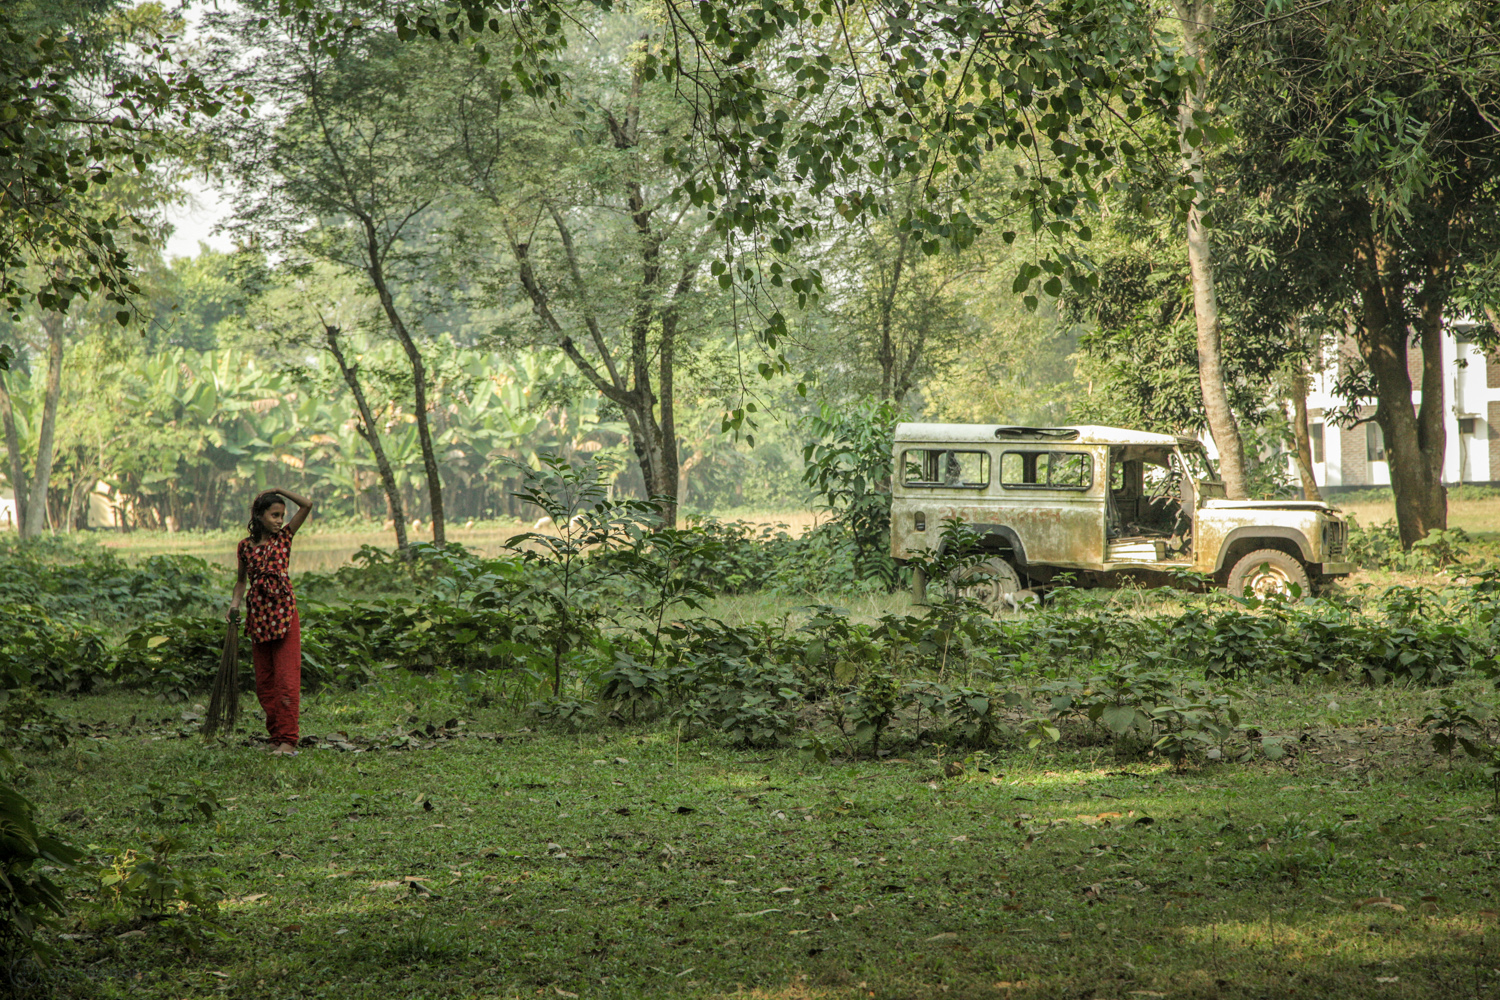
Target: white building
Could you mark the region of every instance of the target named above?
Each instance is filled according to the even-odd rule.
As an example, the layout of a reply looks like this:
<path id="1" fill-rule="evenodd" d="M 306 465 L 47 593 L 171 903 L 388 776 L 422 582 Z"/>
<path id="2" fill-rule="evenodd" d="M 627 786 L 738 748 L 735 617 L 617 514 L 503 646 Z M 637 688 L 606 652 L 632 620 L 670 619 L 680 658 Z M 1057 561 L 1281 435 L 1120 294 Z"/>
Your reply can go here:
<path id="1" fill-rule="evenodd" d="M 1473 323 L 1455 324 L 1442 335 L 1442 363 L 1444 368 L 1446 447 L 1443 478 L 1446 483 L 1488 483 L 1500 480 L 1500 352 L 1490 356 L 1469 338 Z M 1314 475 L 1319 486 L 1344 489 L 1386 486 L 1391 483 L 1389 462 L 1381 429 L 1372 419 L 1351 427 L 1340 427 L 1325 419 L 1325 414 L 1340 407 L 1342 401 L 1331 393 L 1338 371 L 1332 368 L 1312 378 L 1307 403 Z M 1420 405 L 1423 358 L 1418 344 L 1408 350 L 1408 368 L 1413 381 L 1412 405 Z M 1359 408 L 1360 418 L 1374 414 L 1374 400 Z"/>
<path id="2" fill-rule="evenodd" d="M 0 531 L 13 531 L 19 528 L 14 494 L 10 489 L 0 491 Z"/>

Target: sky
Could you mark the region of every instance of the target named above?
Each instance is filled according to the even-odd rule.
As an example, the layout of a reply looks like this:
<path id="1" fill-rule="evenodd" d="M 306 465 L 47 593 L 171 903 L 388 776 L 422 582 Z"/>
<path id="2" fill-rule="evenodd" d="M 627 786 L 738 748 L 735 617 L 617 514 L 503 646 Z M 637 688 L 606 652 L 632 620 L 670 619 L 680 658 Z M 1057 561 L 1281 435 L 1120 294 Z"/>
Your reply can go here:
<path id="1" fill-rule="evenodd" d="M 216 250 L 228 251 L 233 248 L 230 240 L 224 235 L 214 235 L 213 228 L 228 216 L 231 207 L 214 179 L 205 180 L 201 175 L 190 179 L 183 185 L 188 197 L 181 203 L 169 207 L 164 215 L 174 228 L 166 249 L 168 258 L 197 256 L 200 242 Z"/>
<path id="2" fill-rule="evenodd" d="M 198 255 L 200 241 L 215 250 L 226 251 L 233 249 L 232 243 L 226 236 L 213 234 L 214 227 L 230 215 L 229 200 L 223 196 L 219 182 L 200 175 L 189 179 L 183 186 L 187 196 L 182 203 L 168 207 L 165 216 L 174 228 L 166 249 L 167 258 Z M 190 44 L 197 39 L 201 14 L 206 7 L 222 8 L 235 6 L 234 0 L 197 0 L 184 5 L 182 12 L 186 25 L 184 36 Z"/>

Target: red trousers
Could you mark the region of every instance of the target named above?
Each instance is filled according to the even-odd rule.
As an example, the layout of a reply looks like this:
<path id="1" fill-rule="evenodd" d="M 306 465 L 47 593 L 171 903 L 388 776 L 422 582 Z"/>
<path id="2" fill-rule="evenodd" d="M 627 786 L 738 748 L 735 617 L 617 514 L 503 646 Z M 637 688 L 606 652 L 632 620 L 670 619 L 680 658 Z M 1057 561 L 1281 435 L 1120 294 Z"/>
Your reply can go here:
<path id="1" fill-rule="evenodd" d="M 267 730 L 273 743 L 285 743 L 296 745 L 299 739 L 300 679 L 301 652 L 300 647 L 300 619 L 294 610 L 288 632 L 280 639 L 253 643 L 252 650 L 257 696 L 266 715 Z"/>

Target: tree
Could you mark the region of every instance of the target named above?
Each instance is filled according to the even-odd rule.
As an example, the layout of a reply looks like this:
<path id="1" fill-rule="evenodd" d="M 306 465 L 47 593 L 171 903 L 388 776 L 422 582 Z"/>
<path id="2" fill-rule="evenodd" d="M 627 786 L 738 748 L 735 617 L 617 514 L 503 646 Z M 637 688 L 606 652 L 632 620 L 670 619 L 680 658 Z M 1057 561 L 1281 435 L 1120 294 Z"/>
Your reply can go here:
<path id="1" fill-rule="evenodd" d="M 1352 404 L 1367 394 L 1377 399 L 1373 418 L 1386 436 L 1400 537 L 1407 547 L 1446 524 L 1446 492 L 1443 482 L 1445 388 L 1441 352 L 1441 331 L 1459 308 L 1477 315 L 1500 300 L 1500 290 L 1486 280 L 1500 254 L 1500 63 L 1492 55 L 1500 30 L 1500 8 L 1475 0 L 1385 3 L 1337 0 L 1267 20 L 1260 5 L 1245 3 L 1233 7 L 1233 32 L 1226 29 L 1224 58 L 1236 77 L 1235 129 L 1243 138 L 1234 161 L 1234 183 L 1270 205 L 1260 235 L 1303 307 L 1324 325 L 1340 330 L 1347 321 L 1360 365 L 1346 367 L 1343 387 Z M 1414 385 L 1410 353 L 1415 349 L 1422 359 Z"/>
<path id="2" fill-rule="evenodd" d="M 1135 134 L 1133 124 L 1175 116 L 1190 71 L 1162 50 L 1147 10 L 1096 0 L 953 5 L 932 0 L 810 4 L 797 0 L 702 3 L 666 0 L 654 7 L 665 27 L 641 46 L 634 68 L 643 81 L 668 80 L 694 110 L 684 130 L 671 134 L 662 153 L 691 203 L 704 209 L 721 242 L 719 282 L 789 292 L 801 309 L 822 288 L 819 270 L 791 276 L 776 258 L 816 239 L 827 210 L 849 219 L 879 216 L 883 203 L 869 191 L 871 178 L 922 179 L 922 196 L 894 221 L 929 256 L 945 243 L 962 250 L 988 225 L 1010 242 L 1025 230 L 1037 238 L 1013 285 L 1018 296 L 1039 280 L 1045 295 L 1093 283 L 1091 266 L 1078 245 L 1091 237 L 1088 209 L 1119 176 L 1172 177 L 1181 150 L 1154 129 Z M 568 44 L 570 26 L 587 24 L 610 0 L 554 0 L 498 10 L 482 0 L 459 0 L 450 7 L 415 2 L 395 14 L 398 37 L 474 42 L 476 48 L 500 34 L 513 54 L 502 98 L 522 92 L 565 112 L 570 106 L 556 54 Z M 1006 212 L 975 217 L 965 195 L 996 147 L 1018 154 L 1017 175 Z M 329 40 L 359 29 L 349 17 L 308 0 L 278 0 L 280 6 Z M 773 353 L 786 330 L 786 317 L 773 297 L 761 317 L 763 343 Z M 761 370 L 768 377 L 786 369 L 785 358 L 776 357 Z M 742 406 L 729 422 L 738 427 L 746 417 Z"/>
<path id="3" fill-rule="evenodd" d="M 122 172 L 143 172 L 161 158 L 183 150 L 175 136 L 200 116 L 215 116 L 228 103 L 244 103 L 223 90 L 206 87 L 191 66 L 173 56 L 169 31 L 176 26 L 155 7 L 123 17 L 119 0 L 67 0 L 46 4 L 23 0 L 0 8 L 0 300 L 15 317 L 27 302 L 66 313 L 71 301 L 98 295 L 116 306 L 115 319 L 130 322 L 132 298 L 138 295 L 127 234 L 132 221 L 126 213 L 95 213 L 88 193 Z"/>
<path id="4" fill-rule="evenodd" d="M 1206 210 L 1209 188 L 1205 167 L 1203 131 L 1208 122 L 1209 62 L 1214 26 L 1216 0 L 1173 0 L 1172 6 L 1181 28 L 1184 52 L 1195 70 L 1181 97 L 1177 119 L 1177 134 L 1183 161 L 1183 172 L 1193 185 L 1186 215 L 1186 239 L 1196 331 L 1197 369 L 1205 418 L 1219 455 L 1219 466 L 1228 499 L 1247 498 L 1244 446 L 1224 378 L 1221 318 L 1216 286 L 1214 257 Z"/>
<path id="5" fill-rule="evenodd" d="M 408 363 L 435 545 L 446 544 L 442 480 L 432 431 L 428 372 L 414 326 L 399 299 L 403 286 L 417 284 L 423 230 L 441 193 L 442 179 L 426 125 L 403 104 L 410 86 L 422 77 L 423 53 L 398 44 L 393 34 L 379 23 L 380 3 L 349 8 L 372 18 L 366 30 L 340 38 L 340 44 L 323 44 L 318 35 L 301 29 L 296 19 L 271 16 L 273 5 L 269 0 L 207 19 L 217 32 L 220 66 L 232 66 L 247 51 L 256 51 L 254 65 L 233 69 L 232 78 L 262 95 L 272 109 L 220 132 L 232 152 L 232 168 L 247 185 L 238 211 L 244 227 L 269 237 L 288 252 L 332 262 L 365 276 Z M 309 213 L 323 225 L 307 227 Z"/>
<path id="6" fill-rule="evenodd" d="M 1184 252 L 1186 220 L 1171 212 L 1151 211 L 1149 203 L 1144 212 L 1113 211 L 1101 221 L 1101 233 L 1095 242 L 1101 281 L 1082 295 L 1066 294 L 1063 305 L 1069 317 L 1083 324 L 1079 373 L 1087 384 L 1087 394 L 1075 403 L 1080 418 L 1172 433 L 1199 433 L 1205 426 L 1200 328 L 1195 311 L 1196 291 L 1191 263 Z M 1233 411 L 1250 424 L 1263 416 L 1272 377 L 1286 358 L 1287 310 L 1274 301 L 1264 269 L 1247 249 L 1240 220 L 1243 204 L 1228 191 L 1216 197 L 1216 237 L 1221 257 L 1214 276 L 1216 326 L 1227 333 L 1219 359 L 1219 380 Z"/>
<path id="7" fill-rule="evenodd" d="M 343 331 L 337 326 L 325 325 L 325 338 L 327 347 L 354 399 L 360 416 L 359 432 L 372 450 L 386 495 L 388 510 L 393 525 L 398 550 L 405 550 L 407 546 L 405 514 L 394 472 L 381 439 L 379 427 L 359 377 L 358 363 L 351 364 L 347 358 L 340 340 Z"/>
<path id="8" fill-rule="evenodd" d="M 922 252 L 919 237 L 896 222 L 921 196 L 921 183 L 911 177 L 898 182 L 882 182 L 877 192 L 885 204 L 879 217 L 832 224 L 827 248 L 817 254 L 821 268 L 838 276 L 835 286 L 821 297 L 817 312 L 808 318 L 809 332 L 798 337 L 801 356 L 815 366 L 823 385 L 856 397 L 868 396 L 902 405 L 916 389 L 954 364 L 973 360 L 969 345 L 977 328 L 963 299 L 963 289 L 988 266 L 982 243 L 930 256 Z"/>
<path id="9" fill-rule="evenodd" d="M 617 17 L 597 24 L 600 50 L 570 64 L 574 116 L 560 122 L 546 106 L 514 106 L 505 92 L 506 78 L 474 66 L 467 71 L 458 94 L 446 102 L 445 136 L 463 169 L 472 201 L 486 213 L 455 228 L 457 256 L 487 250 L 496 272 L 487 280 L 494 294 L 522 296 L 534 319 L 521 338 L 561 349 L 591 387 L 616 406 L 626 422 L 648 496 L 660 500 L 663 524 L 674 526 L 680 482 L 676 378 L 692 352 L 704 320 L 698 307 L 699 280 L 708 264 L 709 229 L 683 192 L 684 168 L 662 169 L 664 143 L 688 128 L 691 112 L 663 81 L 650 79 L 644 54 L 661 41 L 661 26 L 643 18 Z"/>
<path id="10" fill-rule="evenodd" d="M 405 506 L 394 470 L 362 376 L 362 359 L 357 352 L 350 353 L 344 327 L 352 323 L 365 329 L 375 325 L 368 294 L 361 295 L 358 278 L 327 263 L 308 267 L 285 264 L 245 308 L 245 323 L 270 342 L 301 354 L 289 368 L 300 374 L 307 371 L 305 349 L 322 352 L 336 364 L 339 375 L 354 401 L 357 417 L 354 428 L 372 453 L 386 501 L 387 514 L 391 522 L 398 551 L 406 551 L 408 544 Z M 301 380 L 316 385 L 316 376 Z M 326 382 L 313 391 L 327 391 Z"/>

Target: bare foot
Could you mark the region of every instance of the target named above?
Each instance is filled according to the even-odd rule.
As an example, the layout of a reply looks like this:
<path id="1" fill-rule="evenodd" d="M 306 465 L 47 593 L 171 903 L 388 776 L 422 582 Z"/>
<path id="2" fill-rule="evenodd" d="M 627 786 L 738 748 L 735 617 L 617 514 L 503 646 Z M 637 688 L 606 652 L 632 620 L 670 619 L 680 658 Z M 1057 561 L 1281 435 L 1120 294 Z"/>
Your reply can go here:
<path id="1" fill-rule="evenodd" d="M 296 756 L 298 751 L 295 745 L 290 743 L 279 743 L 272 748 L 271 752 L 272 754 L 288 756 Z"/>

